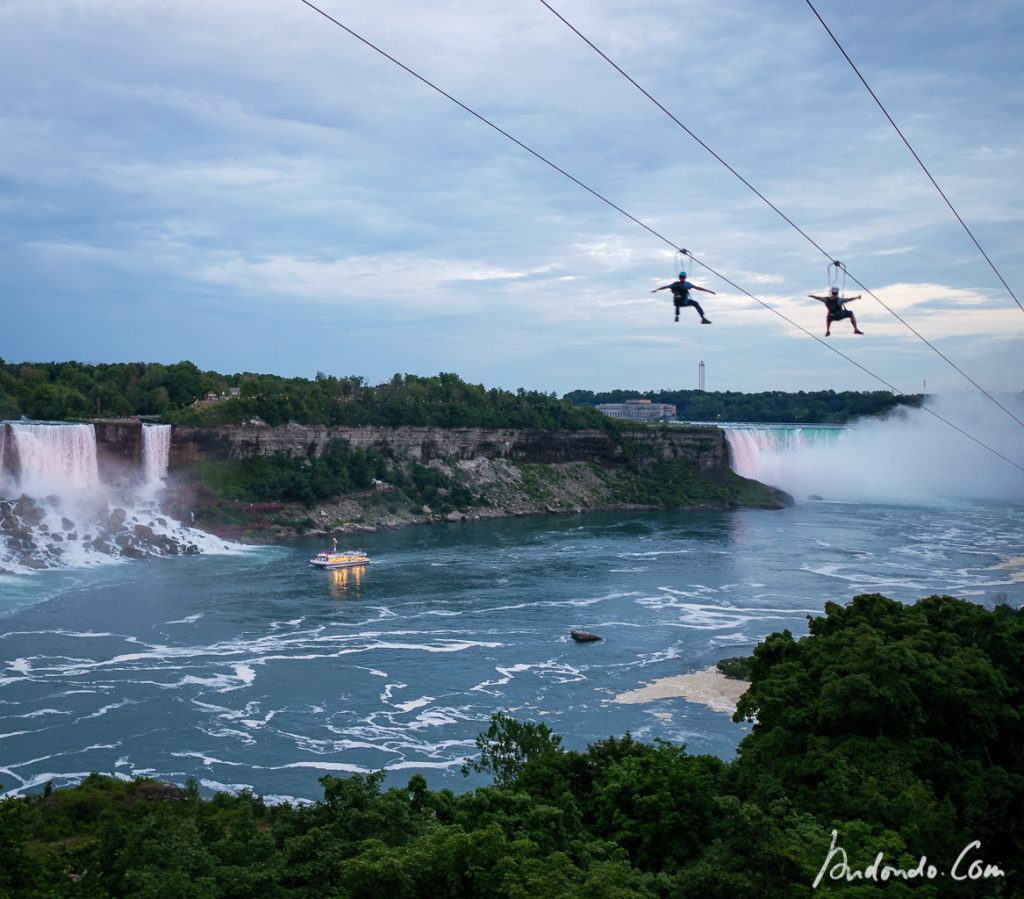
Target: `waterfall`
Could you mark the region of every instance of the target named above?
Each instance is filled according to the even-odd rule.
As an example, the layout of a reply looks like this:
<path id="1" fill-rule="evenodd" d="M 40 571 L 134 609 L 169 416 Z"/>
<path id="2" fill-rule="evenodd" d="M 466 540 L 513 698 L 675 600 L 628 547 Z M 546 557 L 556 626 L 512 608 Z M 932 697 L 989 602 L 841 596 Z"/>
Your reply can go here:
<path id="1" fill-rule="evenodd" d="M 7 426 L 12 453 L 16 460 L 19 481 L 23 491 L 37 495 L 56 494 L 60 495 L 73 494 L 80 495 L 97 489 L 100 485 L 97 461 L 95 430 L 92 424 L 58 424 L 11 422 Z"/>
<path id="2" fill-rule="evenodd" d="M 6 472 L 5 465 L 6 447 L 9 429 L 5 423 L 0 422 L 0 490 L 2 490 L 5 483 Z"/>
<path id="3" fill-rule="evenodd" d="M 768 483 L 765 479 L 776 475 L 784 457 L 813 447 L 832 446 L 840 442 L 846 430 L 838 426 L 825 426 L 757 425 L 737 424 L 723 426 L 729 446 L 733 470 L 744 477 Z"/>
<path id="4" fill-rule="evenodd" d="M 133 478 L 130 450 L 137 446 L 130 426 L 113 449 L 103 442 L 98 460 L 96 428 L 91 424 L 0 422 L 0 537 L 0 575 L 29 573 L 44 568 L 82 568 L 115 560 L 233 550 L 225 541 L 181 524 L 161 509 L 157 493 L 167 472 L 171 431 L 168 425 L 141 426 L 141 477 Z M 102 482 L 99 462 L 105 461 L 108 482 Z"/>
<path id="5" fill-rule="evenodd" d="M 168 468 L 171 436 L 171 425 L 153 425 L 147 424 L 142 426 L 142 461 L 144 480 L 145 484 L 151 486 L 159 485 L 166 476 Z"/>
<path id="6" fill-rule="evenodd" d="M 848 426 L 724 425 L 733 469 L 741 475 L 782 489 L 799 501 L 814 497 L 828 500 L 930 503 L 936 500 L 959 499 L 1024 501 L 1024 432 L 990 402 L 973 396 L 930 398 L 928 407 L 936 412 L 912 408 L 882 420 L 860 420 Z M 1024 396 L 1003 399 L 1024 415 Z"/>

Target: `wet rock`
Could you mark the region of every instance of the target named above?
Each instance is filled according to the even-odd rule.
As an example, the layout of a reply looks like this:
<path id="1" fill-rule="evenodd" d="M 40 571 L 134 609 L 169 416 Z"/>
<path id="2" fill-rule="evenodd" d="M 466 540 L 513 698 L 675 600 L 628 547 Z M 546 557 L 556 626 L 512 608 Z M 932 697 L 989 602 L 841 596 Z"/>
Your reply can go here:
<path id="1" fill-rule="evenodd" d="M 14 514 L 18 515 L 25 524 L 32 526 L 39 525 L 43 520 L 45 516 L 45 510 L 29 498 L 23 496 L 18 502 L 14 510 Z"/>
<path id="2" fill-rule="evenodd" d="M 594 642 L 602 640 L 601 637 L 585 630 L 570 630 L 570 636 L 577 642 Z"/>
<path id="3" fill-rule="evenodd" d="M 65 532 L 69 532 L 73 530 L 75 526 L 74 522 L 66 517 L 61 517 L 61 526 Z"/>
<path id="4" fill-rule="evenodd" d="M 149 527 L 138 523 L 134 528 L 133 532 L 136 538 L 143 541 L 152 540 L 155 536 L 154 531 Z"/>
<path id="5" fill-rule="evenodd" d="M 123 525 L 127 518 L 127 510 L 117 507 L 111 510 L 109 519 L 112 525 L 119 526 Z"/>

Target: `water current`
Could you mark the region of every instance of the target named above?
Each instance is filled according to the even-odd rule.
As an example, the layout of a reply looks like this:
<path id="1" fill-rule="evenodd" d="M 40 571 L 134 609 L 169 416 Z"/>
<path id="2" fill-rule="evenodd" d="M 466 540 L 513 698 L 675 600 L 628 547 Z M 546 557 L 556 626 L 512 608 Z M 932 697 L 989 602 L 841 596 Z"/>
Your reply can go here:
<path id="1" fill-rule="evenodd" d="M 725 656 L 748 653 L 766 634 L 786 628 L 799 635 L 826 603 L 876 591 L 907 602 L 942 592 L 981 602 L 1024 598 L 1024 511 L 1018 506 L 962 503 L 953 508 L 814 502 L 779 511 L 635 513 L 544 517 L 424 527 L 366 535 L 361 544 L 374 561 L 364 569 L 324 573 L 307 565 L 319 542 L 255 548 L 228 554 L 158 559 L 0 579 L 0 780 L 9 793 L 74 782 L 92 771 L 159 777 L 180 783 L 193 776 L 209 790 L 249 788 L 268 797 L 318 798 L 320 775 L 387 769 L 392 784 L 422 772 L 433 787 L 469 788 L 458 769 L 495 710 L 546 722 L 574 749 L 614 733 L 685 742 L 691 752 L 731 757 L 747 728 L 721 713 L 677 698 L 636 705 L 617 704 L 615 696 L 664 677 L 700 670 Z M 568 637 L 575 626 L 603 636 L 599 643 L 577 644 Z"/>

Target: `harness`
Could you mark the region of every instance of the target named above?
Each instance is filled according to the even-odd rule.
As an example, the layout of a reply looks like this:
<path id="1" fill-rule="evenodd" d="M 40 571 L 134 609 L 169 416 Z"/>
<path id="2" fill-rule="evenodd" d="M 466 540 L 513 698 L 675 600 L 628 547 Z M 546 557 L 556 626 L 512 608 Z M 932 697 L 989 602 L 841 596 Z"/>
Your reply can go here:
<path id="1" fill-rule="evenodd" d="M 689 294 L 689 289 L 684 282 L 676 282 L 670 284 L 670 289 L 673 295 L 675 305 L 681 307 L 687 305 L 691 302 Z"/>

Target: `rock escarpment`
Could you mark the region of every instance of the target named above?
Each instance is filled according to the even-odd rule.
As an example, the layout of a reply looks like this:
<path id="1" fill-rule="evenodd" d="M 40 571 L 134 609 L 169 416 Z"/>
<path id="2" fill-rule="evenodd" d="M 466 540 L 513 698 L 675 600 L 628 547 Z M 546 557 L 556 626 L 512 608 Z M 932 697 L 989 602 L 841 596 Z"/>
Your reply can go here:
<path id="1" fill-rule="evenodd" d="M 516 462 L 551 464 L 571 462 L 594 462 L 605 465 L 623 465 L 638 457 L 666 461 L 684 459 L 703 471 L 721 471 L 728 467 L 728 454 L 724 431 L 714 427 L 687 427 L 625 431 L 620 442 L 599 430 L 553 431 L 514 429 L 444 428 L 422 426 L 386 427 L 331 427 L 290 424 L 278 427 L 256 423 L 215 427 L 174 426 L 171 439 L 170 470 L 208 458 L 239 460 L 279 452 L 298 457 L 320 456 L 334 439 L 344 439 L 354 446 L 424 463 L 436 460 L 454 462 L 475 459 L 505 459 Z"/>

